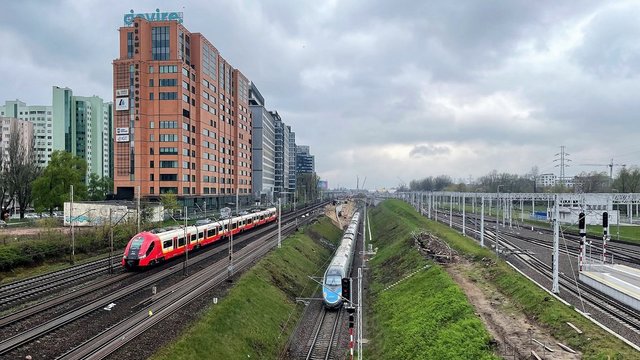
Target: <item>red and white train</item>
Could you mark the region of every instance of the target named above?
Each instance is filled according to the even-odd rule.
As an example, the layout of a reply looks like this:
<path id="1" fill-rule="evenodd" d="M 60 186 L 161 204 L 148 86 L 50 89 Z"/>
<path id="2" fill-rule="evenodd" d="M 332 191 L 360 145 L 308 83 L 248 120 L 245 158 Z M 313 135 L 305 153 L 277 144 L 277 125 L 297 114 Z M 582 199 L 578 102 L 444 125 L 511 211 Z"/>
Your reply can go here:
<path id="1" fill-rule="evenodd" d="M 184 227 L 157 232 L 152 231 L 138 233 L 128 243 L 123 254 L 122 265 L 128 269 L 142 268 L 159 263 L 180 255 L 184 254 L 188 242 L 189 251 L 202 246 L 213 243 L 223 238 L 229 237 L 231 233 L 235 234 L 275 221 L 277 217 L 277 208 L 270 208 L 255 212 L 197 226 L 187 226 L 186 231 L 186 241 Z"/>

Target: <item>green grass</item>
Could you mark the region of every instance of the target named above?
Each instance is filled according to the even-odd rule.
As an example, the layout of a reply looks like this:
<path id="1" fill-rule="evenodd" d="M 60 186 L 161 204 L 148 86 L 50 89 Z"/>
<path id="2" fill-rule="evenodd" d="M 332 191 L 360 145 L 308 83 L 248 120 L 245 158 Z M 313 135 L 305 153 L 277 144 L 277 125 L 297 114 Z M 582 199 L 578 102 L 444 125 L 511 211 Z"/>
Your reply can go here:
<path id="1" fill-rule="evenodd" d="M 410 232 L 420 227 L 422 219 L 413 209 L 401 202 L 385 202 L 371 211 L 372 216 L 371 223 L 374 240 L 374 246 L 378 247 L 378 252 L 369 263 L 372 276 L 370 283 L 370 314 L 367 319 L 372 343 L 366 348 L 365 357 L 376 359 L 495 359 L 489 344 L 491 337 L 475 314 L 464 293 L 439 266 L 433 265 L 427 270 L 420 270 L 428 263 L 414 248 Z M 406 275 L 419 269 L 416 274 L 387 290 L 383 289 L 401 279 Z"/>
<path id="2" fill-rule="evenodd" d="M 637 359 L 639 355 L 636 351 L 580 315 L 571 308 L 552 298 L 549 294 L 542 290 L 515 271 L 503 261 L 496 263 L 492 261 L 489 267 L 484 259 L 495 259 L 494 254 L 486 248 L 482 248 L 473 240 L 462 235 L 446 226 L 421 217 L 418 225 L 429 230 L 448 242 L 455 249 L 461 253 L 466 254 L 474 263 L 474 274 L 493 286 L 512 301 L 516 309 L 522 312 L 530 319 L 534 319 L 542 326 L 548 329 L 553 336 L 571 347 L 582 352 L 585 359 Z M 388 208 L 401 209 L 405 213 L 416 213 L 414 217 L 418 215 L 410 206 L 397 200 L 382 203 L 381 208 Z M 570 321 L 585 333 L 579 335 L 565 323 Z"/>
<path id="3" fill-rule="evenodd" d="M 236 285 L 220 303 L 210 307 L 200 321 L 187 330 L 180 338 L 157 353 L 153 359 L 274 359 L 278 358 L 296 324 L 296 320 L 302 313 L 303 307 L 295 302 L 295 297 L 311 297 L 318 287 L 308 276 L 321 276 L 331 255 L 331 251 L 322 247 L 308 235 L 319 236 L 332 242 L 337 242 L 341 232 L 333 227 L 329 219 L 321 219 L 319 222 L 298 232 L 283 242 L 282 248 L 274 251 L 243 275 Z"/>

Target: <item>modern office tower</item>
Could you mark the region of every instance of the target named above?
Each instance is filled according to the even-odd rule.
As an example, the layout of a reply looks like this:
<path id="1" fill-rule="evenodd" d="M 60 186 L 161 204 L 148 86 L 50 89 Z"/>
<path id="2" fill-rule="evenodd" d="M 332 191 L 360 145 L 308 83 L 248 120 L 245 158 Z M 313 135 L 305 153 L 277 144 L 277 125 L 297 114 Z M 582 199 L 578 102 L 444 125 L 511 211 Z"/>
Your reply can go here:
<path id="1" fill-rule="evenodd" d="M 315 173 L 315 161 L 314 156 L 310 154 L 309 146 L 304 145 L 300 145 L 296 147 L 296 174 Z"/>
<path id="2" fill-rule="evenodd" d="M 50 159 L 53 148 L 53 118 L 51 106 L 29 106 L 25 103 L 18 100 L 6 101 L 4 106 L 0 106 L 0 116 L 14 118 L 27 121 L 33 123 L 33 147 L 36 152 L 36 162 L 41 167 L 46 167 Z"/>
<path id="3" fill-rule="evenodd" d="M 114 146 L 115 168 L 115 190 L 117 198 L 133 198 L 139 189 L 140 196 L 153 198 L 165 193 L 175 193 L 184 205 L 202 207 L 206 201 L 208 209 L 235 203 L 236 191 L 242 203 L 249 203 L 251 196 L 251 134 L 252 124 L 249 109 L 249 81 L 241 72 L 235 69 L 222 58 L 216 48 L 200 33 L 191 33 L 177 20 L 154 21 L 137 17 L 128 21 L 120 29 L 119 57 L 113 61 L 115 142 Z"/>
<path id="4" fill-rule="evenodd" d="M 275 178 L 275 126 L 273 116 L 266 110 L 264 99 L 255 85 L 252 83 L 250 88 L 249 97 L 249 105 L 251 112 L 253 125 L 252 140 L 252 191 L 254 201 L 258 201 L 262 204 L 269 204 L 274 202 Z"/>
<path id="5" fill-rule="evenodd" d="M 28 152 L 32 151 L 34 138 L 34 125 L 31 121 L 18 119 L 14 117 L 8 117 L 0 116 L 0 155 L 4 161 L 9 161 L 9 149 L 11 141 L 11 136 L 12 132 L 19 132 L 21 137 L 21 141 L 23 149 Z"/>
<path id="6" fill-rule="evenodd" d="M 271 111 L 270 113 L 274 119 L 275 127 L 275 197 L 282 199 L 283 203 L 288 203 L 288 199 L 293 199 L 293 194 L 289 192 L 288 186 L 289 182 L 289 170 L 290 154 L 289 147 L 290 127 L 283 122 L 279 114 L 275 111 Z"/>
<path id="7" fill-rule="evenodd" d="M 289 127 L 289 175 L 288 188 L 290 193 L 295 194 L 296 190 L 297 173 L 296 168 L 296 152 L 295 133 Z"/>
<path id="8" fill-rule="evenodd" d="M 101 177 L 112 177 L 112 149 L 113 143 L 112 116 L 113 106 L 111 102 L 106 103 L 98 96 L 85 97 L 81 96 L 74 96 L 72 89 L 53 86 L 53 139 L 52 150 L 63 150 L 82 158 L 87 162 L 87 181 L 91 172 Z"/>

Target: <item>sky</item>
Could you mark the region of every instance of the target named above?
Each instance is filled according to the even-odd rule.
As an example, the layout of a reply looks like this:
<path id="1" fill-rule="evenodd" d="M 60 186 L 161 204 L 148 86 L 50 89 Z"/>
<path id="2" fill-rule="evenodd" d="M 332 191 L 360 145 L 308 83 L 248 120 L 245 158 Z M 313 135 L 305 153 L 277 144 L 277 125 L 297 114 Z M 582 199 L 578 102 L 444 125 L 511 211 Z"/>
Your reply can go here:
<path id="1" fill-rule="evenodd" d="M 586 171 L 608 171 L 608 167 L 580 165 L 616 163 L 638 166 L 640 154 L 640 98 L 640 1 L 423 1 L 341 0 L 183 1 L 5 0 L 0 3 L 0 102 L 17 98 L 31 105 L 50 105 L 52 85 L 71 87 L 76 95 L 112 98 L 112 61 L 117 57 L 118 31 L 127 12 L 183 11 L 186 29 L 204 34 L 230 64 L 244 73 L 260 89 L 269 110 L 276 110 L 295 132 L 298 145 L 310 145 L 318 175 L 329 182 L 329 187 L 356 187 L 357 177 L 369 189 L 391 188 L 414 179 L 443 174 L 468 181 L 493 171 L 525 174 L 536 165 L 540 173 L 560 173 L 556 155 L 564 145 L 571 161 L 566 173 L 571 175 Z"/>

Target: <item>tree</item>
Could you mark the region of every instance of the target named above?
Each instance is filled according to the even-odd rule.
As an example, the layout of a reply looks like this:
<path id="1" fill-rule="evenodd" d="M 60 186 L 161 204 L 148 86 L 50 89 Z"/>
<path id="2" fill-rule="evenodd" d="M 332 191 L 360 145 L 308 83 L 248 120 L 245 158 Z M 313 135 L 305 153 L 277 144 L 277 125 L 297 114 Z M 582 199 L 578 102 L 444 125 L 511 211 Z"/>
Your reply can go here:
<path id="1" fill-rule="evenodd" d="M 4 220 L 8 216 L 9 212 L 9 208 L 11 207 L 13 200 L 13 194 L 9 194 L 9 179 L 7 167 L 7 161 L 5 161 L 4 157 L 0 152 L 0 220 Z"/>
<path id="2" fill-rule="evenodd" d="M 20 208 L 20 218 L 23 219 L 26 209 L 32 202 L 32 185 L 35 178 L 39 175 L 40 169 L 37 167 L 33 142 L 26 145 L 21 132 L 23 130 L 16 124 L 11 130 L 8 149 L 7 168 L 8 191 L 15 199 Z"/>
<path id="3" fill-rule="evenodd" d="M 585 193 L 590 193 L 605 192 L 609 191 L 609 178 L 605 172 L 597 172 L 583 172 L 575 176 L 574 180 L 575 182 L 574 188 L 579 191 Z"/>
<path id="4" fill-rule="evenodd" d="M 637 167 L 630 168 L 622 168 L 619 172 L 616 178 L 613 183 L 613 189 L 615 189 L 620 193 L 634 193 L 640 191 L 640 169 Z"/>
<path id="5" fill-rule="evenodd" d="M 89 200 L 96 201 L 101 201 L 106 199 L 106 195 L 112 192 L 113 186 L 113 181 L 109 177 L 105 177 L 101 178 L 95 173 L 91 173 L 89 177 L 88 192 L 88 196 Z"/>
<path id="6" fill-rule="evenodd" d="M 177 199 L 177 195 L 173 192 L 170 191 L 161 195 L 161 203 L 163 206 L 165 211 L 169 211 L 172 215 L 175 210 L 179 209 L 179 205 Z"/>
<path id="7" fill-rule="evenodd" d="M 297 197 L 298 201 L 305 203 L 309 201 L 316 201 L 319 197 L 319 190 L 318 185 L 319 177 L 314 173 L 303 173 L 297 175 L 296 189 Z"/>
<path id="8" fill-rule="evenodd" d="M 33 195 L 35 208 L 40 211 L 47 209 L 51 215 L 55 207 L 62 208 L 65 201 L 69 201 L 70 193 L 70 186 L 74 185 L 74 200 L 80 200 L 85 199 L 87 190 L 83 180 L 86 173 L 86 162 L 81 158 L 66 152 L 57 150 L 52 153 L 50 162 L 43 172 L 33 183 Z"/>

